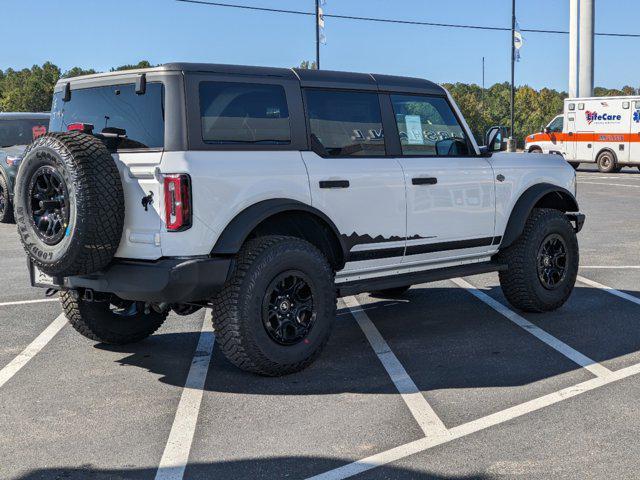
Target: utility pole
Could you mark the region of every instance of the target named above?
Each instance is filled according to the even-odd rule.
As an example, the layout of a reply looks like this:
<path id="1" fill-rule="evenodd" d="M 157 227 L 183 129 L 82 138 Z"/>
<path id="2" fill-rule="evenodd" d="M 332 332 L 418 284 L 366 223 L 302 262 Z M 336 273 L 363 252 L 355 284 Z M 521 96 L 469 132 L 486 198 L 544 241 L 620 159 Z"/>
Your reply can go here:
<path id="1" fill-rule="evenodd" d="M 516 146 L 514 134 L 514 112 L 515 92 L 515 88 L 514 84 L 515 80 L 515 38 L 516 16 L 516 0 L 512 0 L 512 10 L 511 43 L 511 80 L 510 103 L 510 137 L 512 141 L 509 150 L 514 151 L 516 150 Z"/>
<path id="2" fill-rule="evenodd" d="M 319 71 L 320 67 L 320 0 L 315 0 L 316 18 L 315 26 L 316 32 L 316 67 Z"/>

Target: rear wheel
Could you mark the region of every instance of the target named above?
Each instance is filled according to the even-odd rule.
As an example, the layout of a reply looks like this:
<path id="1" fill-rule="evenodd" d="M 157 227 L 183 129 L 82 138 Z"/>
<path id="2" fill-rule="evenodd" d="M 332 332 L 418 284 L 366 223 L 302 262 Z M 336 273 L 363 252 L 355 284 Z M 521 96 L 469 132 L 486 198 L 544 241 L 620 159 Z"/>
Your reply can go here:
<path id="1" fill-rule="evenodd" d="M 336 294 L 332 270 L 326 258 L 316 247 L 298 238 L 282 236 L 265 236 L 248 241 L 239 253 L 230 279 L 222 290 L 213 300 L 213 321 L 219 346 L 227 358 L 241 369 L 262 375 L 277 376 L 292 373 L 303 369 L 314 361 L 327 343 L 335 318 Z"/>
<path id="2" fill-rule="evenodd" d="M 13 210 L 13 206 L 10 200 L 10 195 L 8 185 L 6 180 L 4 176 L 0 175 L 0 223 L 13 223 L 14 219 Z"/>
<path id="3" fill-rule="evenodd" d="M 603 173 L 614 173 L 617 167 L 617 163 L 614 155 L 609 151 L 602 151 L 598 156 L 596 160 L 599 171 Z"/>
<path id="4" fill-rule="evenodd" d="M 571 224 L 562 212 L 551 209 L 534 209 L 528 219 L 523 232 L 516 242 L 500 254 L 500 259 L 507 264 L 508 269 L 499 273 L 500 284 L 507 300 L 515 307 L 524 311 L 539 312 L 555 310 L 564 304 L 573 290 L 577 275 L 579 260 L 579 251 L 576 235 Z"/>
<path id="5" fill-rule="evenodd" d="M 543 153 L 541 148 L 539 147 L 531 147 L 529 151 L 529 153 Z"/>
<path id="6" fill-rule="evenodd" d="M 580 164 L 580 162 L 567 162 L 574 168 L 572 169 L 577 170 L 579 168 Z"/>
<path id="7" fill-rule="evenodd" d="M 126 344 L 140 341 L 154 333 L 162 324 L 167 316 L 167 312 L 159 313 L 153 310 L 146 313 L 144 303 L 124 300 L 110 294 L 104 294 L 90 302 L 79 298 L 76 292 L 66 292 L 59 294 L 65 315 L 73 328 L 87 338 L 107 344 Z"/>

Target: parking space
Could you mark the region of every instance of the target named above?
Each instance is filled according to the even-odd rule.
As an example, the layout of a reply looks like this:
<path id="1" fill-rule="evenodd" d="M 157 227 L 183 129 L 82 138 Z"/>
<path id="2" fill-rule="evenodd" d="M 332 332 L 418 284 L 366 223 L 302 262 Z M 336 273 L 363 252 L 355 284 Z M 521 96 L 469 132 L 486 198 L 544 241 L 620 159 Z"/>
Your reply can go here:
<path id="1" fill-rule="evenodd" d="M 86 340 L 69 327 L 55 324 L 61 310 L 56 302 L 1 304 L 42 299 L 42 292 L 29 289 L 24 261 L 13 226 L 0 225 L 0 241 L 11 254 L 1 256 L 0 274 L 5 286 L 0 296 L 0 478 L 42 479 L 131 478 L 348 478 L 547 478 L 624 477 L 637 468 L 637 398 L 640 392 L 640 266 L 636 253 L 640 245 L 640 212 L 633 208 L 640 184 L 640 171 L 627 169 L 618 175 L 603 175 L 590 169 L 579 169 L 579 202 L 588 219 L 580 236 L 582 277 L 568 303 L 556 312 L 532 315 L 510 310 L 494 274 L 414 286 L 402 299 L 392 300 L 366 295 L 345 298 L 340 304 L 334 333 L 321 359 L 301 373 L 277 379 L 250 375 L 234 368 L 208 340 L 213 338 L 203 311 L 187 317 L 172 315 L 157 333 L 142 343 L 113 348 Z"/>

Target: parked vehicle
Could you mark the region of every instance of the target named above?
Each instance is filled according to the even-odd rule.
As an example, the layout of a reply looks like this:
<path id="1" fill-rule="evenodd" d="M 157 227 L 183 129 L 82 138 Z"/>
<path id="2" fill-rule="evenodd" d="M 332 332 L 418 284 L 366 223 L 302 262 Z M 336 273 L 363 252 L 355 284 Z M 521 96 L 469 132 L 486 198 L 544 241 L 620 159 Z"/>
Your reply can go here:
<path id="1" fill-rule="evenodd" d="M 27 145 L 39 136 L 45 134 L 48 128 L 50 114 L 46 113 L 35 113 L 19 112 L 15 113 L 5 112 L 0 112 L 0 223 L 13 223 L 13 195 L 15 178 L 22 154 Z"/>
<path id="2" fill-rule="evenodd" d="M 625 166 L 634 166 L 640 168 L 640 96 L 622 96 L 618 97 L 599 97 L 566 99 L 564 103 L 564 115 L 555 118 L 556 126 L 561 123 L 557 118 L 563 118 L 561 131 L 549 128 L 545 132 L 528 136 L 526 146 L 528 151 L 557 150 L 571 164 L 576 168 L 581 163 L 596 163 L 600 171 L 604 173 L 618 172 Z"/>
<path id="3" fill-rule="evenodd" d="M 76 331 L 106 344 L 140 341 L 160 327 L 170 310 L 184 316 L 206 306 L 212 308 L 217 339 L 224 354 L 238 367 L 263 375 L 281 375 L 297 371 L 312 363 L 327 342 L 335 316 L 336 297 L 368 292 L 391 296 L 402 295 L 412 284 L 496 271 L 507 299 L 520 310 L 547 311 L 562 306 L 574 287 L 579 259 L 576 235 L 584 221 L 575 198 L 575 173 L 560 157 L 491 153 L 504 148 L 498 127 L 488 133 L 485 147 L 478 147 L 456 104 L 444 88 L 422 79 L 340 72 L 182 63 L 135 71 L 107 73 L 60 81 L 55 88 L 50 132 L 29 145 L 17 181 L 16 213 L 19 233 L 30 259 L 32 285 L 59 290 L 64 312 Z"/>
<path id="4" fill-rule="evenodd" d="M 555 117 L 544 127 L 542 127 L 540 132 L 529 135 L 525 138 L 525 151 L 531 153 L 559 154 L 563 154 L 562 148 L 564 144 L 562 136 L 564 121 L 564 115 L 560 114 Z"/>

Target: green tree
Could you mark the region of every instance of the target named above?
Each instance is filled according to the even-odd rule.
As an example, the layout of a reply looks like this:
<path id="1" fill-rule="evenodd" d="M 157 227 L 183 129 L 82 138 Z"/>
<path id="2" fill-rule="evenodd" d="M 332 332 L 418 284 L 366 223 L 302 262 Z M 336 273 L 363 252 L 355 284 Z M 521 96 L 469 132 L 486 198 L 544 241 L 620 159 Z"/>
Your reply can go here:
<path id="1" fill-rule="evenodd" d="M 80 67 L 74 67 L 62 74 L 62 78 L 70 78 L 85 75 L 93 74 L 98 73 L 96 70 L 92 69 L 86 69 L 86 70 Z"/>
<path id="2" fill-rule="evenodd" d="M 136 69 L 149 68 L 153 66 L 150 62 L 146 60 L 142 60 L 136 64 L 127 64 L 116 67 L 110 69 L 110 71 L 118 71 Z"/>
<path id="3" fill-rule="evenodd" d="M 49 61 L 41 66 L 35 65 L 30 69 L 24 69 L 20 71 L 9 69 L 5 71 L 0 94 L 0 110 L 5 111 L 46 111 L 50 109 L 54 86 L 60 77 L 60 69 Z"/>
<path id="4" fill-rule="evenodd" d="M 301 62 L 298 68 L 303 69 L 311 69 L 315 70 L 317 69 L 317 65 L 316 61 L 311 61 L 305 60 Z"/>

